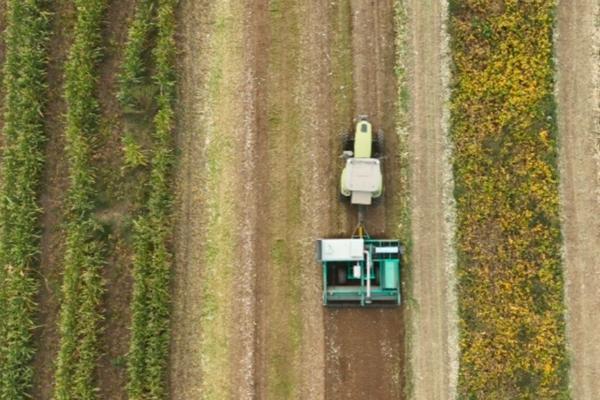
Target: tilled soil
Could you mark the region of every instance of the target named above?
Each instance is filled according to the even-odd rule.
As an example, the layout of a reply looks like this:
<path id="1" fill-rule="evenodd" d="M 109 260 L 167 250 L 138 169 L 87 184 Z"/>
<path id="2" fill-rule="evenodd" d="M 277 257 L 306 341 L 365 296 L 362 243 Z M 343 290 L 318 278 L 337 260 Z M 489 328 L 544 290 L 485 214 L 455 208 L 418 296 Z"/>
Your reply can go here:
<path id="1" fill-rule="evenodd" d="M 122 166 L 122 138 L 124 130 L 121 118 L 121 109 L 116 97 L 118 86 L 117 80 L 127 36 L 129 24 L 134 15 L 136 0 L 110 0 L 108 4 L 103 32 L 103 58 L 98 67 L 99 82 L 98 95 L 102 113 L 97 143 L 97 152 L 94 159 L 99 187 L 100 206 L 96 216 L 109 232 L 106 250 L 107 262 L 103 272 L 103 278 L 106 283 L 103 307 L 104 319 L 104 327 L 100 338 L 101 356 L 97 372 L 98 379 L 99 397 L 113 400 L 126 399 L 127 378 L 125 357 L 129 350 L 131 317 L 130 306 L 132 295 L 132 283 L 131 268 L 133 253 L 129 242 L 128 217 L 138 210 L 137 200 L 131 187 L 138 187 L 139 183 L 133 178 L 116 173 Z"/>
<path id="2" fill-rule="evenodd" d="M 172 290 L 172 333 L 170 357 L 170 374 L 169 381 L 172 399 L 202 398 L 202 385 L 203 379 L 202 356 L 203 348 L 201 307 L 203 303 L 203 281 L 205 277 L 203 264 L 208 216 L 206 212 L 207 127 L 208 123 L 207 108 L 207 81 L 210 64 L 209 60 L 210 26 L 213 22 L 214 10 L 207 1 L 184 0 L 180 4 L 178 12 L 179 30 L 177 39 L 180 46 L 178 103 L 177 110 L 177 147 L 180 153 L 176 174 L 175 233 L 174 251 L 175 255 Z"/>
<path id="3" fill-rule="evenodd" d="M 314 4 L 300 5 L 285 1 L 269 6 L 267 54 L 268 60 L 264 84 L 266 99 L 261 113 L 268 116 L 265 135 L 266 157 L 263 161 L 267 167 L 259 178 L 265 190 L 260 221 L 262 236 L 259 240 L 265 258 L 257 273 L 258 328 L 256 377 L 258 398 L 319 398 L 323 391 L 322 310 L 315 292 L 317 286 L 312 261 L 306 263 L 306 254 L 312 251 L 311 242 L 327 222 L 327 215 L 319 212 L 325 203 L 327 179 L 321 179 L 320 170 L 326 167 L 327 159 L 321 155 L 328 151 L 329 111 L 329 89 L 320 79 L 328 73 L 329 34 L 327 28 L 328 9 Z M 318 84 L 324 84 L 322 90 L 315 89 Z"/>
<path id="4" fill-rule="evenodd" d="M 266 276 L 264 262 L 268 254 L 262 253 L 260 216 L 264 185 L 261 181 L 265 165 L 263 98 L 264 52 L 267 48 L 263 42 L 267 2 L 241 3 L 230 1 L 213 3 L 183 2 L 180 10 L 182 51 L 178 143 L 182 155 L 177 174 L 178 190 L 175 248 L 176 257 L 173 298 L 173 333 L 170 380 L 172 397 L 185 399 L 198 397 L 249 399 L 255 394 L 256 339 L 257 323 L 256 291 L 259 276 Z"/>
<path id="5" fill-rule="evenodd" d="M 386 167 L 386 185 L 392 194 L 396 189 L 394 118 L 395 114 L 394 39 L 392 1 L 314 2 L 299 3 L 291 1 L 258 1 L 244 7 L 226 0 L 210 5 L 185 0 L 180 8 L 182 45 L 178 139 L 181 156 L 177 175 L 178 187 L 170 385 L 173 398 L 296 398 L 300 399 L 339 398 L 399 398 L 402 394 L 403 331 L 402 310 L 323 310 L 321 272 L 314 258 L 314 239 L 335 235 L 349 236 L 356 222 L 356 210 L 338 203 L 337 182 L 341 169 L 339 129 L 351 130 L 355 114 L 369 114 L 376 126 L 386 131 L 390 160 Z M 385 201 L 368 213 L 368 226 L 374 236 L 393 235 L 397 217 Z M 336 87 L 344 73 L 334 69 L 340 52 L 354 73 L 354 89 Z M 343 32 L 352 32 L 347 49 L 337 49 Z"/>
<path id="6" fill-rule="evenodd" d="M 597 331 L 600 324 L 600 274 L 600 252 L 598 246 L 600 238 L 600 3 L 595 0 L 559 1 L 557 46 L 558 68 L 558 116 L 560 143 L 561 196 L 564 240 L 568 345 L 571 358 L 570 378 L 573 398 L 579 400 L 596 398 L 600 392 L 600 336 Z"/>
<path id="7" fill-rule="evenodd" d="M 411 286 L 408 314 L 410 319 L 410 369 L 413 397 L 418 400 L 441 399 L 454 399 L 456 394 L 457 354 L 456 329 L 456 303 L 454 295 L 454 257 L 451 240 L 453 231 L 451 171 L 446 117 L 447 87 L 447 65 L 445 21 L 446 2 L 442 0 L 409 0 L 408 12 L 410 39 L 409 83 L 411 91 L 410 117 L 412 125 L 409 146 L 411 161 L 411 205 L 412 247 Z"/>
<path id="8" fill-rule="evenodd" d="M 361 399 L 365 398 L 382 399 L 403 398 L 404 327 L 402 309 L 391 308 L 376 310 L 342 309 L 325 309 L 326 381 L 325 399 Z M 354 90 L 353 97 L 353 116 L 364 114 L 369 116 L 375 130 L 383 129 L 385 138 L 384 185 L 387 194 L 404 189 L 397 186 L 399 172 L 396 168 L 397 138 L 395 134 L 394 124 L 397 91 L 393 72 L 395 59 L 394 42 L 393 1 L 357 1 L 351 1 L 351 36 Z M 400 216 L 391 201 L 391 197 L 384 194 L 384 198 L 376 205 L 367 210 L 365 222 L 367 230 L 372 237 L 394 238 Z M 357 210 L 351 206 L 340 211 L 351 229 L 342 233 L 348 236 L 352 234 L 350 230 L 357 224 Z"/>

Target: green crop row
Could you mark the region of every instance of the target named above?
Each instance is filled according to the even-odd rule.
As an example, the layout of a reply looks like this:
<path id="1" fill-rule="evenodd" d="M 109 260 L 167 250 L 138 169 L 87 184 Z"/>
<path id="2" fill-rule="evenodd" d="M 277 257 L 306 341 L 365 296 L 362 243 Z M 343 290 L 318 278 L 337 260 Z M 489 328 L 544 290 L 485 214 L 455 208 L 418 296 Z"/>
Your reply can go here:
<path id="1" fill-rule="evenodd" d="M 147 80 L 147 72 L 148 51 L 152 45 L 153 21 L 157 0 L 141 0 L 138 5 L 134 19 L 128 31 L 128 38 L 127 45 L 124 52 L 124 57 L 119 78 L 119 91 L 117 96 L 123 108 L 127 111 L 133 109 L 137 106 L 140 89 Z"/>
<path id="2" fill-rule="evenodd" d="M 161 399 L 165 398 L 166 377 L 169 343 L 169 291 L 171 267 L 171 255 L 167 246 L 171 231 L 170 214 L 172 200 L 169 185 L 170 171 L 173 159 L 172 148 L 172 134 L 174 114 L 173 103 L 175 96 L 175 76 L 174 71 L 175 43 L 175 11 L 176 0 L 159 0 L 156 9 L 156 43 L 152 51 L 153 74 L 152 81 L 156 88 L 156 110 L 152 138 L 152 150 L 149 179 L 146 183 L 148 188 L 144 207 L 134 226 L 134 260 L 133 271 L 134 283 L 132 309 L 132 333 L 128 363 L 129 383 L 128 387 L 129 399 Z M 131 36 L 139 33 L 135 23 L 130 31 L 129 46 L 137 46 L 140 40 Z M 130 51 L 129 55 L 135 53 L 141 58 L 141 52 Z M 152 23 L 147 21 L 140 24 L 145 26 Z M 137 61 L 130 61 L 132 65 L 139 65 Z M 140 7 L 146 7 L 143 1 Z M 137 73 L 143 70 L 133 70 Z"/>
<path id="3" fill-rule="evenodd" d="M 65 98 L 67 106 L 66 123 L 66 133 L 70 186 L 67 196 L 66 246 L 59 327 L 60 335 L 60 346 L 56 368 L 54 395 L 55 400 L 78 399 L 83 400 L 96 398 L 95 369 L 99 355 L 98 338 L 102 317 L 100 308 L 103 291 L 101 270 L 104 260 L 101 228 L 94 215 L 96 204 L 95 172 L 91 164 L 95 137 L 98 132 L 100 110 L 96 94 L 96 71 L 101 52 L 101 29 L 105 6 L 104 0 L 75 0 L 76 18 L 73 43 L 70 49 L 65 68 Z"/>
<path id="4" fill-rule="evenodd" d="M 28 398 L 32 377 L 31 361 L 33 356 L 32 332 L 34 327 L 35 298 L 38 286 L 35 276 L 39 260 L 39 218 L 38 191 L 44 160 L 44 144 L 45 140 L 43 117 L 46 95 L 46 76 L 48 25 L 47 11 L 43 8 L 44 1 L 32 1 L 8 0 L 7 5 L 7 25 L 5 33 L 6 57 L 4 68 L 5 110 L 5 123 L 3 133 L 3 147 L 2 182 L 0 190 L 0 400 L 18 400 Z"/>
<path id="5" fill-rule="evenodd" d="M 458 291 L 460 319 L 460 350 L 459 399 L 567 399 L 568 394 L 559 216 L 555 104 L 552 52 L 555 0 L 506 1 L 454 0 L 450 3 L 450 25 L 454 71 L 451 104 L 452 127 L 451 132 L 455 147 L 454 155 L 455 193 L 457 204 Z"/>

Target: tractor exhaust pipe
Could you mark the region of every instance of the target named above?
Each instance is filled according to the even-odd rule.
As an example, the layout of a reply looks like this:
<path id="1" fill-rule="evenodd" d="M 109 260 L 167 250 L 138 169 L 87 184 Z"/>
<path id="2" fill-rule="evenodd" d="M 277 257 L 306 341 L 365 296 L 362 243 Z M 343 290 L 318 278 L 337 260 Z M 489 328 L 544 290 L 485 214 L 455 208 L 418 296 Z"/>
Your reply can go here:
<path id="1" fill-rule="evenodd" d="M 364 250 L 364 252 L 366 260 L 366 280 L 367 278 L 366 287 L 366 304 L 370 304 L 371 302 L 371 287 L 370 280 L 371 264 L 370 255 L 369 251 Z"/>

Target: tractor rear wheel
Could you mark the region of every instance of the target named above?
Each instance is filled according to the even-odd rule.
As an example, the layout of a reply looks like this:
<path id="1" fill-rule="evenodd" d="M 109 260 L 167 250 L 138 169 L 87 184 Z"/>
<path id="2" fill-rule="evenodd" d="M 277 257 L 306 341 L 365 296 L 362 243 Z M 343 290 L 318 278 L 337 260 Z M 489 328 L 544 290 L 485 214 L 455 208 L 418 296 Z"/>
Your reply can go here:
<path id="1" fill-rule="evenodd" d="M 384 153 L 384 133 L 381 129 L 377 132 L 377 136 L 374 138 L 373 145 L 373 157 L 376 158 L 382 158 Z"/>
<path id="2" fill-rule="evenodd" d="M 352 135 L 348 133 L 344 133 L 342 136 L 342 151 L 354 151 L 354 139 Z"/>

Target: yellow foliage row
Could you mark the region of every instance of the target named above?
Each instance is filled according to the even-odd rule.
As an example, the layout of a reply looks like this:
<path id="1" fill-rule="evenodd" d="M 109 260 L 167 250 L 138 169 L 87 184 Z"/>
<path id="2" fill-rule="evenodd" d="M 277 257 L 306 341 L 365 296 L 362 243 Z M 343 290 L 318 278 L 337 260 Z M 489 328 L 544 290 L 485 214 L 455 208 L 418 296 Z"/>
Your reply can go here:
<path id="1" fill-rule="evenodd" d="M 562 273 L 561 268 L 557 170 L 553 87 L 552 34 L 555 3 L 551 0 L 453 0 L 451 6 L 452 55 L 454 64 L 452 104 L 452 135 L 455 146 L 455 171 L 458 232 L 457 236 L 460 322 L 460 350 L 459 397 L 467 399 L 568 399 L 565 340 Z"/>

